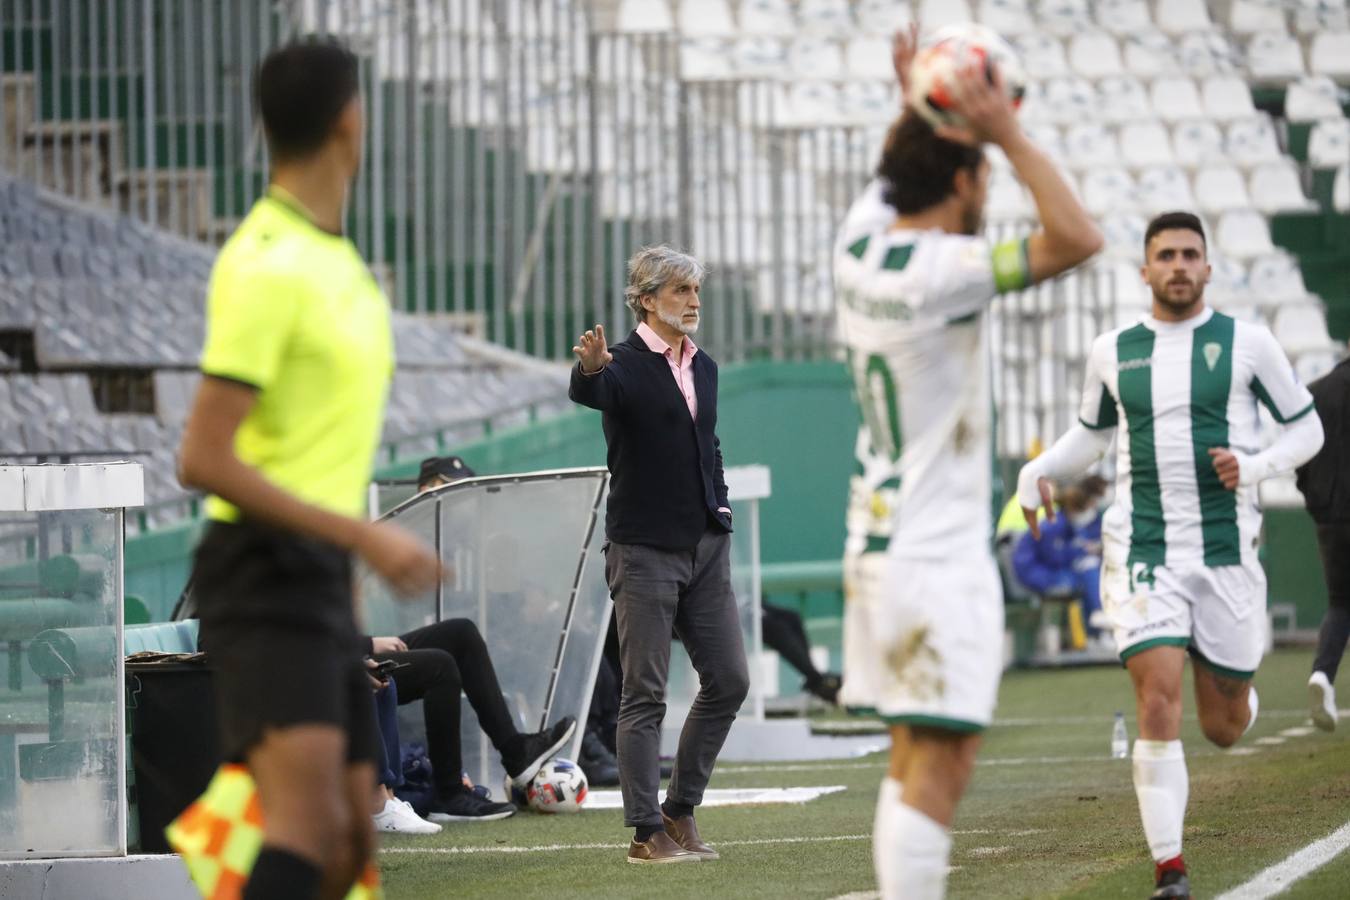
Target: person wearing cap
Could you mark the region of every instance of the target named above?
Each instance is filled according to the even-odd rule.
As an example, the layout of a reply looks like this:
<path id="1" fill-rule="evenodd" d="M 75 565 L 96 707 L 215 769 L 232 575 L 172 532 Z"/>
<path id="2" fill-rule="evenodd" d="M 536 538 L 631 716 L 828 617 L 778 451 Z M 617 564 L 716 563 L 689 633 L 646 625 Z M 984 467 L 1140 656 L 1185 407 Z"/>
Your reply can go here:
<path id="1" fill-rule="evenodd" d="M 421 462 L 417 484 L 417 490 L 419 494 L 429 490 L 469 478 L 476 477 L 476 472 L 466 464 L 460 456 L 448 456 L 446 457 L 428 457 Z"/>

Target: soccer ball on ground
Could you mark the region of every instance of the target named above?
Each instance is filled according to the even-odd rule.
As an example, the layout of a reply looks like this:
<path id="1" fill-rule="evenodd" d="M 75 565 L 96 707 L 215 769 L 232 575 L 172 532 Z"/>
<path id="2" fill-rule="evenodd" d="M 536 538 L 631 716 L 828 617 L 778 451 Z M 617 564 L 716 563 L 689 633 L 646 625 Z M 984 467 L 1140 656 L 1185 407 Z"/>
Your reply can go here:
<path id="1" fill-rule="evenodd" d="M 941 28 L 917 51 L 911 69 L 908 101 L 920 115 L 936 128 L 944 126 L 962 127 L 966 124 L 963 118 L 953 111 L 951 86 L 959 71 L 972 60 L 982 64 L 987 78 L 993 84 L 995 68 L 1002 74 L 1004 86 L 1015 107 L 1019 106 L 1025 91 L 1027 77 L 1014 48 L 993 30 L 978 24 L 959 24 Z"/>
<path id="2" fill-rule="evenodd" d="M 513 787 L 508 776 L 505 784 L 507 796 L 517 807 L 526 807 L 545 814 L 579 812 L 584 802 L 589 788 L 585 774 L 575 762 L 561 758 L 556 758 L 542 765 L 535 777 L 522 789 Z"/>

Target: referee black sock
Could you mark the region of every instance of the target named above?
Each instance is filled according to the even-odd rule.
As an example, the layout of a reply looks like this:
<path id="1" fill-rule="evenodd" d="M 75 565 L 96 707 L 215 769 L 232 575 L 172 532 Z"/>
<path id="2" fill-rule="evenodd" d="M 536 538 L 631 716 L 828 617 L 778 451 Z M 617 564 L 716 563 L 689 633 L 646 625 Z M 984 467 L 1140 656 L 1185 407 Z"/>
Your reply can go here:
<path id="1" fill-rule="evenodd" d="M 321 873 L 319 869 L 308 861 L 288 851 L 272 847 L 264 846 L 258 856 L 246 885 L 241 896 L 241 900 L 309 900 L 318 897 Z"/>
<path id="2" fill-rule="evenodd" d="M 674 820 L 693 814 L 694 807 L 691 805 L 677 802 L 667 798 L 662 804 L 662 810 L 666 816 Z"/>

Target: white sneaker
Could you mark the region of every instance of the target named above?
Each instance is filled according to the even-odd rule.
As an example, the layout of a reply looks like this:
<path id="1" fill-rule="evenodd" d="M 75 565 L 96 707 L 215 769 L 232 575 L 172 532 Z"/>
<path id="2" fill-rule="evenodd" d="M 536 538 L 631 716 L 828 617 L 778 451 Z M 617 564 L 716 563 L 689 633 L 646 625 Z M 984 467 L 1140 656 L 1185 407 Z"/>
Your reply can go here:
<path id="1" fill-rule="evenodd" d="M 407 802 L 395 798 L 387 799 L 383 809 L 374 815 L 375 828 L 378 832 L 387 833 L 424 835 L 438 833 L 442 830 L 440 825 L 421 819 Z"/>
<path id="2" fill-rule="evenodd" d="M 1308 683 L 1311 716 L 1315 727 L 1328 732 L 1334 731 L 1338 721 L 1338 713 L 1336 705 L 1334 688 L 1324 672 L 1314 671 Z"/>
<path id="3" fill-rule="evenodd" d="M 1254 686 L 1249 686 L 1249 694 L 1248 698 L 1250 715 L 1249 720 L 1242 733 L 1245 736 L 1256 722 L 1259 709 L 1259 700 L 1258 695 Z"/>

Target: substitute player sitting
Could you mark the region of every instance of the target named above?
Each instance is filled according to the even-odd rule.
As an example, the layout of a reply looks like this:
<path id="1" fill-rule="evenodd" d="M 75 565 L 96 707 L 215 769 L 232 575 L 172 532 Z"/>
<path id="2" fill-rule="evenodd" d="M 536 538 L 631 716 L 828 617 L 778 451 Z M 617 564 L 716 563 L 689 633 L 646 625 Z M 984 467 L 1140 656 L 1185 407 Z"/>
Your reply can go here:
<path id="1" fill-rule="evenodd" d="M 1099 232 L 1049 158 L 1023 134 L 1000 79 L 990 85 L 982 69 L 966 69 L 957 106 L 974 134 L 941 136 L 911 110 L 906 110 L 888 134 L 874 182 L 851 208 L 833 251 L 838 320 L 864 419 L 858 438 L 858 475 L 852 483 L 846 552 L 845 671 L 840 701 L 849 707 L 873 709 L 890 723 L 893 742 L 888 777 L 882 782 L 874 832 L 874 859 L 882 897 L 924 900 L 943 897 L 955 809 L 971 775 L 980 732 L 990 723 L 999 681 L 1003 626 L 1000 580 L 991 550 L 991 406 L 984 313 L 995 296 L 1056 275 L 1089 258 L 1103 243 Z M 1033 196 L 1043 227 L 1027 238 L 995 244 L 980 236 L 990 168 L 979 143 L 998 144 Z M 904 82 L 914 38 L 901 36 L 896 41 L 896 70 Z"/>
<path id="2" fill-rule="evenodd" d="M 1038 532 L 1035 509 L 1043 503 L 1049 516 L 1050 482 L 1079 474 L 1104 454 L 1114 434 L 1117 438 L 1117 481 L 1114 502 L 1103 519 L 1103 606 L 1113 625 L 1117 649 L 1134 682 L 1140 738 L 1133 748 L 1133 777 L 1145 833 L 1155 862 L 1156 898 L 1189 897 L 1190 889 L 1181 850 L 1188 777 L 1180 739 L 1182 672 L 1187 650 L 1195 661 L 1196 700 L 1202 731 L 1218 747 L 1231 747 L 1256 719 L 1257 695 L 1250 683 L 1266 646 L 1266 580 L 1256 556 L 1262 517 L 1257 494 L 1260 481 L 1303 464 L 1321 448 L 1323 431 L 1308 390 L 1298 383 L 1284 353 L 1266 327 L 1234 319 L 1206 307 L 1203 293 L 1210 274 L 1202 223 L 1191 213 L 1175 212 L 1156 217 L 1146 229 L 1142 274 L 1153 293 L 1151 316 L 1096 338 L 1088 358 L 1080 420 L 1048 451 L 1021 469 L 1018 494 L 1033 533 Z M 1258 402 L 1285 428 L 1272 445 L 1260 451 Z"/>

